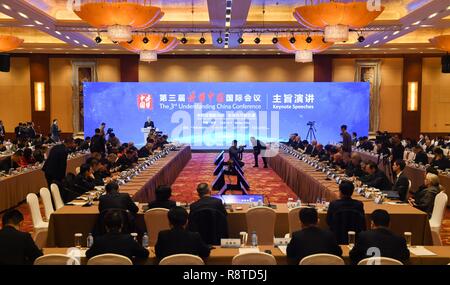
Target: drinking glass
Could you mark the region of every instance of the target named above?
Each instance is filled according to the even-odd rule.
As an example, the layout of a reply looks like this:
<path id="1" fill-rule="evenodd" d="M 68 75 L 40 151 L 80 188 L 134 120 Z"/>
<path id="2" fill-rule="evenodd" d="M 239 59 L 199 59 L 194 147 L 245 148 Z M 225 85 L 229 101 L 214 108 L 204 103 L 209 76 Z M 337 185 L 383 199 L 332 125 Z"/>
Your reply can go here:
<path id="1" fill-rule="evenodd" d="M 411 247 L 412 243 L 412 233 L 410 232 L 404 232 L 404 236 L 406 241 L 407 247 Z"/>
<path id="2" fill-rule="evenodd" d="M 74 238 L 74 246 L 78 248 L 81 248 L 81 245 L 82 235 L 83 237 L 82 233 L 75 233 Z"/>
<path id="3" fill-rule="evenodd" d="M 350 248 L 353 248 L 355 244 L 355 232 L 353 231 L 348 231 L 348 244 Z"/>

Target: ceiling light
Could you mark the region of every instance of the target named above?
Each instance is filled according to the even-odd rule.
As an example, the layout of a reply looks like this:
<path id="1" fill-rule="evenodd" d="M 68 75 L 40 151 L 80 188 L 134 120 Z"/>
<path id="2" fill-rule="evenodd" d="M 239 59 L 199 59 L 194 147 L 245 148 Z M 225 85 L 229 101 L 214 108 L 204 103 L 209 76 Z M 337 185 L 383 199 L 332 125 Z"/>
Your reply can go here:
<path id="1" fill-rule="evenodd" d="M 69 36 L 65 36 L 66 39 L 70 40 L 70 37 Z"/>
<path id="2" fill-rule="evenodd" d="M 180 40 L 182 44 L 185 44 L 189 41 L 184 37 Z"/>
<path id="3" fill-rule="evenodd" d="M 50 27 L 46 26 L 45 28 L 48 30 L 50 30 Z"/>
<path id="4" fill-rule="evenodd" d="M 95 42 L 98 44 L 100 44 L 102 41 L 101 37 L 99 36 L 98 35 L 95 39 Z"/>
<path id="5" fill-rule="evenodd" d="M 394 36 L 400 33 L 400 31 L 395 31 L 393 34 Z"/>
<path id="6" fill-rule="evenodd" d="M 81 43 L 79 41 L 75 40 L 73 41 L 77 44 Z"/>
<path id="7" fill-rule="evenodd" d="M 388 37 L 389 36 L 386 36 L 382 39 L 386 40 Z"/>
<path id="8" fill-rule="evenodd" d="M 143 39 L 143 43 L 146 44 L 150 41 L 149 40 L 148 37 L 144 37 Z"/>
<path id="9" fill-rule="evenodd" d="M 417 25 L 421 23 L 420 19 L 419 21 L 417 21 L 411 25 Z"/>
<path id="10" fill-rule="evenodd" d="M 10 6 L 9 6 L 6 4 L 2 4 L 3 7 L 8 10 L 11 10 Z"/>
<path id="11" fill-rule="evenodd" d="M 367 48 L 370 47 L 370 44 L 369 44 L 363 47 Z"/>
<path id="12" fill-rule="evenodd" d="M 295 37 L 293 36 L 289 39 L 290 43 L 294 44 L 296 41 Z"/>
<path id="13" fill-rule="evenodd" d="M 82 46 L 86 48 L 88 48 L 88 46 L 84 44 Z"/>
<path id="14" fill-rule="evenodd" d="M 223 40 L 220 36 L 217 40 L 218 45 L 219 44 L 222 44 L 223 42 Z"/>
<path id="15" fill-rule="evenodd" d="M 128 44 L 132 44 L 133 40 L 129 40 L 131 41 L 127 41 Z"/>
<path id="16" fill-rule="evenodd" d="M 313 60 L 313 55 L 312 51 L 306 50 L 300 50 L 295 52 L 295 60 L 296 62 L 305 63 L 312 62 Z"/>
<path id="17" fill-rule="evenodd" d="M 24 18 L 28 19 L 29 17 L 25 14 L 21 12 L 18 12 L 19 15 Z"/>
<path id="18" fill-rule="evenodd" d="M 278 42 L 278 38 L 277 37 L 273 37 L 272 39 L 272 43 L 275 44 L 279 43 Z"/>
<path id="19" fill-rule="evenodd" d="M 202 36 L 199 40 L 200 44 L 205 44 L 206 41 L 204 37 Z"/>
<path id="20" fill-rule="evenodd" d="M 363 42 L 365 41 L 365 37 L 361 35 L 361 36 L 358 37 L 358 42 L 362 43 Z"/>
<path id="21" fill-rule="evenodd" d="M 238 43 L 241 44 L 245 41 L 244 40 L 241 36 L 238 40 Z"/>
<path id="22" fill-rule="evenodd" d="M 404 28 L 406 29 L 404 30 L 409 30 L 411 28 L 408 26 Z"/>
<path id="23" fill-rule="evenodd" d="M 434 13 L 428 16 L 428 19 L 431 19 L 435 17 L 438 13 L 436 13 L 438 12 Z"/>
<path id="24" fill-rule="evenodd" d="M 259 44 L 261 41 L 259 37 L 256 37 L 254 40 L 255 44 Z"/>
<path id="25" fill-rule="evenodd" d="M 55 31 L 56 34 L 61 35 L 61 32 L 57 31 Z"/>
<path id="26" fill-rule="evenodd" d="M 376 44 L 380 43 L 379 42 L 379 40 L 377 40 L 373 43 Z"/>
<path id="27" fill-rule="evenodd" d="M 162 40 L 163 43 L 166 44 L 170 41 L 169 40 L 168 38 L 164 36 Z"/>
<path id="28" fill-rule="evenodd" d="M 311 43 L 312 41 L 312 39 L 309 35 L 306 39 L 307 44 L 308 43 Z"/>
<path id="29" fill-rule="evenodd" d="M 35 20 L 34 22 L 39 25 L 43 25 L 43 23 L 39 21 Z"/>

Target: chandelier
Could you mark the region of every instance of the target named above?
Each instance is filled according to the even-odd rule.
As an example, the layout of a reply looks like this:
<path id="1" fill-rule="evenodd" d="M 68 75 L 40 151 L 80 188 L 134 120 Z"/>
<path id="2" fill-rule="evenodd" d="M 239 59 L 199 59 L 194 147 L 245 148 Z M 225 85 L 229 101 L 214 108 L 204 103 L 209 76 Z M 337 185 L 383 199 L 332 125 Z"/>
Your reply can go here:
<path id="1" fill-rule="evenodd" d="M 24 40 L 17 37 L 9 35 L 0 35 L 0 52 L 8 52 L 13 50 L 21 46 Z"/>
<path id="2" fill-rule="evenodd" d="M 323 36 L 315 35 L 297 35 L 294 37 L 278 37 L 277 47 L 284 52 L 289 53 L 295 53 L 295 61 L 303 63 L 312 62 L 313 60 L 313 53 L 318 53 L 323 51 L 327 49 L 333 45 L 333 43 L 325 42 L 323 40 Z"/>
<path id="3" fill-rule="evenodd" d="M 328 2 L 323 2 L 318 4 L 301 6 L 295 8 L 293 14 L 296 19 L 301 25 L 314 30 L 319 29 L 324 31 L 325 42 L 343 42 L 348 40 L 348 35 L 349 29 L 360 29 L 366 26 L 376 19 L 385 9 L 381 5 L 379 10 L 369 11 L 367 7 L 367 1 L 359 2 L 335 2 L 331 0 Z"/>
<path id="4" fill-rule="evenodd" d="M 437 36 L 429 40 L 435 47 L 441 50 L 448 52 L 450 52 L 450 35 L 440 35 L 442 36 Z"/>
<path id="5" fill-rule="evenodd" d="M 127 42 L 120 42 L 119 45 L 124 48 L 132 52 L 139 53 L 141 61 L 148 62 L 157 61 L 157 53 L 163 53 L 168 52 L 176 48 L 178 44 L 178 38 L 169 36 L 168 37 L 156 34 L 148 35 L 140 35 L 136 34 L 132 36 L 132 40 Z"/>
<path id="6" fill-rule="evenodd" d="M 130 41 L 132 38 L 132 30 L 142 30 L 150 27 L 157 23 L 164 15 L 160 8 L 146 4 L 150 1 L 142 0 L 134 1 L 129 3 L 125 0 L 121 0 L 110 2 L 107 0 L 83 0 L 81 4 L 77 7 L 74 7 L 74 13 L 92 26 L 99 29 L 107 29 L 108 37 L 113 41 L 119 42 L 124 41 Z"/>

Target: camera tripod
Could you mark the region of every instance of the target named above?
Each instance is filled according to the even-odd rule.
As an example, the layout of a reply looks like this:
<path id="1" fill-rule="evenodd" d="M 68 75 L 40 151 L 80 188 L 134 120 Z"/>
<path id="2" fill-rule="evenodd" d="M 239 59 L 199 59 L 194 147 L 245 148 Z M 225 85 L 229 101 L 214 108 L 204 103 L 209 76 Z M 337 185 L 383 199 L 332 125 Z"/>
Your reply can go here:
<path id="1" fill-rule="evenodd" d="M 314 139 L 315 141 L 316 139 L 315 131 L 316 133 L 316 131 L 314 127 L 312 126 L 314 125 L 310 125 L 309 129 L 306 136 L 306 140 L 310 142 Z"/>

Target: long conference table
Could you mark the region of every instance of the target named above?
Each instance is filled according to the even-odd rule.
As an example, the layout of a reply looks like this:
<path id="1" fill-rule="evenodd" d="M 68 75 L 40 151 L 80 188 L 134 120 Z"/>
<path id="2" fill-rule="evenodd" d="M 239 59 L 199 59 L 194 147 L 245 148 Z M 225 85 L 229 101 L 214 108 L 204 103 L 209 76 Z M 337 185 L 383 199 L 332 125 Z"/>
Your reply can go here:
<path id="1" fill-rule="evenodd" d="M 425 246 L 425 248 L 435 254 L 426 256 L 410 254 L 410 259 L 407 265 L 446 265 L 450 263 L 450 247 L 446 246 Z M 217 247 L 212 249 L 209 257 L 204 260 L 206 265 L 231 265 L 233 257 L 239 254 L 240 250 L 237 248 L 225 248 Z M 278 265 L 285 265 L 292 264 L 292 261 L 289 261 L 285 254 L 279 248 L 272 246 L 258 246 L 259 251 L 263 252 L 269 250 L 276 260 Z M 134 264 L 143 265 L 158 265 L 158 260 L 156 257 L 154 248 L 150 246 L 149 251 L 150 253 L 147 259 L 136 260 Z M 68 254 L 69 248 L 44 248 L 43 251 L 44 255 L 53 254 Z M 351 264 L 349 256 L 349 249 L 348 245 L 341 245 L 341 246 L 343 252 L 342 257 L 346 265 Z M 85 265 L 87 262 L 85 255 L 86 248 L 82 248 L 80 251 L 80 261 L 81 265 Z"/>
<path id="2" fill-rule="evenodd" d="M 48 187 L 44 172 L 39 168 L 6 177 L 0 177 L 0 212 L 13 207 L 24 201 L 29 193 L 38 193 L 41 187 Z M 75 173 L 76 168 L 83 164 L 90 155 L 87 152 L 82 154 L 79 154 L 72 158 L 68 159 L 67 164 L 67 173 L 71 172 Z"/>
<path id="3" fill-rule="evenodd" d="M 411 191 L 416 192 L 420 186 L 424 184 L 425 173 L 425 169 L 411 165 L 406 165 L 404 172 L 411 181 Z M 441 173 L 439 176 L 439 181 L 441 185 L 445 188 L 445 192 L 447 193 L 448 197 L 450 197 L 450 174 L 448 175 Z M 378 155 L 375 155 L 369 152 L 356 151 L 361 157 L 363 161 L 372 161 L 378 164 Z M 388 173 L 386 167 L 390 167 L 390 165 L 384 165 L 380 162 L 379 167 L 386 173 Z M 450 207 L 450 199 L 448 199 L 447 206 Z"/>

